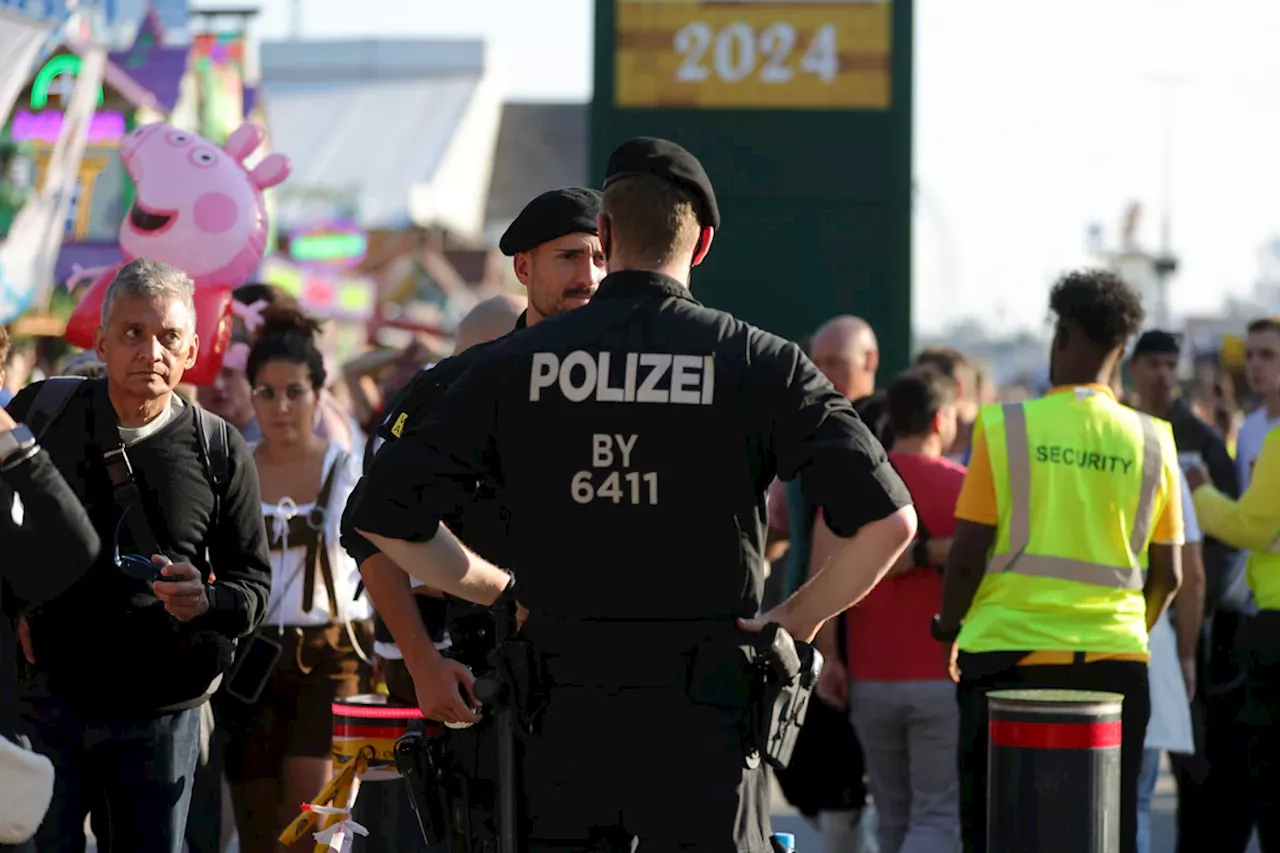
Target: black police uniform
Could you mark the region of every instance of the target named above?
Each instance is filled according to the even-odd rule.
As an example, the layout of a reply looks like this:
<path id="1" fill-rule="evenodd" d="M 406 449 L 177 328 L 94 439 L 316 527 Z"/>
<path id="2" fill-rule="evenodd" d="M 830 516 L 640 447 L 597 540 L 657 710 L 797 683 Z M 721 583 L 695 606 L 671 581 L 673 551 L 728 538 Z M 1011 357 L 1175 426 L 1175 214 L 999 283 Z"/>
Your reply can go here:
<path id="1" fill-rule="evenodd" d="M 795 345 L 699 304 L 684 285 L 657 272 L 627 271 L 608 275 L 590 304 L 521 333 L 482 354 L 423 425 L 381 452 L 348 516 L 350 525 L 391 538 L 421 542 L 434 536 L 438 521 L 467 499 L 469 482 L 499 482 L 509 511 L 509 548 L 518 580 L 517 597 L 530 613 L 521 634 L 536 652 L 543 702 L 524 756 L 524 831 L 531 849 L 623 849 L 637 836 L 643 850 L 771 851 L 766 770 L 748 761 L 746 660 L 736 618 L 755 616 L 761 598 L 765 492 L 775 474 L 788 480 L 800 473 L 836 535 L 849 536 L 866 523 L 886 517 L 911 501 L 882 450 L 846 401 Z M 691 154 L 658 139 L 625 144 L 610 160 L 610 174 L 648 172 L 690 189 L 703 223 L 719 223 L 709 183 Z"/>
<path id="2" fill-rule="evenodd" d="M 365 460 L 366 472 L 379 449 L 421 423 L 438 404 L 447 389 L 484 351 L 527 326 L 526 311 L 517 320 L 512 332 L 494 341 L 477 344 L 420 372 L 390 401 L 377 432 L 367 444 Z M 509 257 L 570 233 L 597 233 L 600 191 L 572 187 L 545 192 L 528 203 L 500 240 L 500 249 Z M 450 817 L 457 820 L 460 808 L 467 813 L 477 849 L 483 849 L 496 833 L 494 796 L 498 773 L 494 726 L 488 719 L 466 731 L 442 733 L 449 739 L 449 751 L 458 759 L 452 770 L 467 775 L 473 794 L 465 805 L 456 803 Z M 458 599 L 415 596 L 419 611 L 434 641 L 441 642 L 447 631 L 452 644 L 448 655 L 481 672 L 493 647 L 493 620 L 488 610 Z M 473 550 L 500 565 L 510 564 L 502 549 L 506 539 L 506 512 L 493 484 L 476 482 L 468 500 L 442 519 L 452 532 Z M 404 795 L 398 791 L 388 797 L 362 797 L 359 815 L 396 836 L 396 849 L 421 849 L 409 835 L 417 833 L 416 819 L 407 810 Z M 385 667 L 388 694 L 404 704 L 417 704 L 412 679 L 402 661 L 388 661 Z M 379 552 L 372 544 L 344 523 L 342 545 L 361 564 Z M 380 642 L 395 643 L 394 637 L 375 612 L 375 636 Z M 446 827 L 434 827 L 435 832 L 446 832 Z"/>
<path id="3" fill-rule="evenodd" d="M 546 191 L 529 202 L 500 238 L 499 249 L 509 257 L 524 252 L 573 232 L 596 234 L 602 194 L 597 190 L 575 186 Z M 438 404 L 445 391 L 486 350 L 527 326 L 527 310 L 519 316 L 512 332 L 493 341 L 477 344 L 418 373 L 388 404 L 382 423 L 367 445 L 365 459 L 366 473 L 378 449 L 419 424 Z M 506 530 L 506 514 L 492 484 L 477 483 L 471 499 L 442 519 L 452 532 L 472 550 L 499 565 L 510 565 L 509 559 L 501 552 Z M 455 620 L 475 616 L 476 609 L 464 602 L 418 595 L 419 610 L 435 641 L 442 641 L 447 625 L 463 647 L 473 631 Z M 401 663 L 388 665 L 388 688 L 392 696 L 406 703 L 416 702 L 412 683 Z M 359 565 L 378 552 L 375 547 L 344 524 L 341 543 Z M 382 620 L 375 615 L 375 635 L 381 643 L 395 642 Z M 481 656 L 480 661 L 463 660 L 473 666 L 483 662 L 483 643 L 473 651 Z"/>

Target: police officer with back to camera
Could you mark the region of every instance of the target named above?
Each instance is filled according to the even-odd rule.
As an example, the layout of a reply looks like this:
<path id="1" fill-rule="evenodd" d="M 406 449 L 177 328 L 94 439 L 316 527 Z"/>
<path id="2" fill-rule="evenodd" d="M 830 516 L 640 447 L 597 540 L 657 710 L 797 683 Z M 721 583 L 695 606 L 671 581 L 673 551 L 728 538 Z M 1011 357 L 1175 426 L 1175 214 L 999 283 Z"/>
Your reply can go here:
<path id="1" fill-rule="evenodd" d="M 909 496 L 868 429 L 796 346 L 696 302 L 688 290 L 689 271 L 706 257 L 720 219 L 711 185 L 698 160 L 670 141 L 643 138 L 627 141 L 610 156 L 599 230 L 610 271 L 590 304 L 516 335 L 482 355 L 426 422 L 380 453 L 348 521 L 407 572 L 454 595 L 503 609 L 516 597 L 530 611 L 519 637 L 503 648 L 511 700 L 528 739 L 523 765 L 522 846 L 530 850 L 625 850 L 638 837 L 641 850 L 770 851 L 768 785 L 761 754 L 774 761 L 768 683 L 793 683 L 801 672 L 792 640 L 809 642 L 822 623 L 854 603 L 876 583 L 914 535 L 916 524 Z M 842 542 L 823 571 L 777 609 L 756 618 L 763 583 L 761 561 L 765 490 L 776 473 L 788 480 L 799 474 Z M 478 479 L 502 483 L 514 571 L 501 570 L 464 549 L 438 520 L 465 499 L 468 484 Z"/>

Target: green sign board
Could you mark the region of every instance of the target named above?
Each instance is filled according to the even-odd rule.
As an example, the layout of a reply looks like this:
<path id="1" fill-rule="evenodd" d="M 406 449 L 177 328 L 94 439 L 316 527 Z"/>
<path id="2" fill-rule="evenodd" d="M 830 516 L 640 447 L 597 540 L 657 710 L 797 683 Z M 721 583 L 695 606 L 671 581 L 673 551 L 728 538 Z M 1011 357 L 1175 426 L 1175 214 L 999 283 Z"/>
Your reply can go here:
<path id="1" fill-rule="evenodd" d="M 700 158 L 715 186 L 723 221 L 708 259 L 694 273 L 692 285 L 698 299 L 790 339 L 803 339 L 831 315 L 854 313 L 872 323 L 880 340 L 885 378 L 908 364 L 910 353 L 912 125 L 912 0 L 597 0 L 591 174 L 602 176 L 609 152 L 631 136 L 660 136 L 680 143 Z"/>

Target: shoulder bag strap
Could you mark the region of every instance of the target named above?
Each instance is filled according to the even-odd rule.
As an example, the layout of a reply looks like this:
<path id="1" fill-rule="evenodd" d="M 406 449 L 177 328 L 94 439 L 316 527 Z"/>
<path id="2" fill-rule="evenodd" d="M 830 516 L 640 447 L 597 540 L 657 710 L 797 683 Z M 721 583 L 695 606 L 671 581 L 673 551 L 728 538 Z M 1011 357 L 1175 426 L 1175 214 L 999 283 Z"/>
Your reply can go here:
<path id="1" fill-rule="evenodd" d="M 83 377 L 68 377 L 58 376 L 47 379 L 42 385 L 25 418 L 26 426 L 30 429 L 36 440 L 40 441 L 48 430 L 59 417 L 84 383 Z"/>
<path id="2" fill-rule="evenodd" d="M 197 405 L 195 411 L 196 427 L 201 447 L 203 465 L 212 489 L 214 502 L 213 518 L 215 525 L 220 520 L 221 500 L 230 478 L 229 447 L 228 425 L 225 421 Z"/>
<path id="3" fill-rule="evenodd" d="M 329 469 L 308 519 L 308 523 L 315 531 L 315 537 L 311 540 L 304 559 L 304 566 L 309 567 L 304 577 L 303 596 L 303 612 L 310 612 L 314 604 L 315 566 L 319 567 L 328 597 L 330 618 L 337 620 L 338 614 L 336 585 L 329 556 L 326 530 L 334 483 L 349 462 L 350 456 L 346 450 L 340 450 Z"/>
<path id="4" fill-rule="evenodd" d="M 119 435 L 118 419 L 111 403 L 105 393 L 96 393 L 91 402 L 94 413 L 95 442 L 101 448 L 103 462 L 112 486 L 112 496 L 124 514 L 124 520 L 128 527 L 135 546 L 141 554 L 149 557 L 160 553 L 159 547 L 148 521 L 126 449 Z M 95 391 L 106 390 L 103 382 Z"/>

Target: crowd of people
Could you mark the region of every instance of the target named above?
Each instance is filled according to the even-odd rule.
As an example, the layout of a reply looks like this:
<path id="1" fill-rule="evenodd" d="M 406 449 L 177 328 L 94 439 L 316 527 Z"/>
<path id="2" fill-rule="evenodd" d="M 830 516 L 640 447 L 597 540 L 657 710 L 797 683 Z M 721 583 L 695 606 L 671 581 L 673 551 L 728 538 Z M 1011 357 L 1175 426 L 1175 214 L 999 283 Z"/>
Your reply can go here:
<path id="1" fill-rule="evenodd" d="M 849 766 L 866 769 L 867 793 L 850 804 L 847 774 L 804 764 L 822 783 L 782 773 L 783 789 L 794 788 L 821 820 L 829 850 L 925 851 L 955 849 L 962 835 L 961 796 L 965 773 L 981 765 L 985 748 L 956 764 L 960 718 L 943 644 L 931 639 L 926 625 L 937 608 L 958 518 L 968 518 L 962 498 L 979 410 L 1004 396 L 981 381 L 981 367 L 951 348 L 921 350 L 913 367 L 876 392 L 878 359 L 873 331 L 857 317 L 838 317 L 819 328 L 806 344 L 813 360 L 874 428 L 912 494 L 920 519 L 917 543 L 867 597 L 819 636 L 827 660 L 819 693 L 829 706 L 847 711 L 858 751 Z M 1134 850 L 1150 850 L 1149 814 L 1162 756 L 1167 754 L 1177 789 L 1177 850 L 1244 850 L 1256 825 L 1265 848 L 1277 843 L 1269 824 L 1271 758 L 1258 745 L 1275 714 L 1259 665 L 1273 654 L 1245 572 L 1263 556 L 1246 546 L 1261 537 L 1270 542 L 1280 528 L 1257 507 L 1267 485 L 1252 478 L 1267 436 L 1280 421 L 1280 339 L 1275 320 L 1263 319 L 1249 325 L 1246 380 L 1258 403 L 1247 416 L 1236 415 L 1230 385 L 1215 381 L 1207 405 L 1185 393 L 1178 378 L 1181 342 L 1176 334 L 1152 329 L 1140 335 L 1107 388 L 1120 402 L 1170 423 L 1184 476 L 1182 582 L 1168 617 L 1151 626 L 1149 669 L 1150 721 L 1146 728 L 1140 766 L 1125 775 L 1138 815 Z M 821 563 L 834 538 L 804 500 L 799 482 L 776 483 L 770 493 L 771 555 L 779 596 L 801 584 Z M 803 736 L 845 742 L 826 717 Z M 1252 516 L 1239 503 L 1213 504 L 1215 492 L 1226 498 L 1253 495 Z M 871 834 L 864 819 L 867 803 L 874 803 L 877 830 Z M 1247 523 L 1265 532 L 1243 533 L 1234 525 Z M 1207 507 L 1212 514 L 1198 524 L 1196 509 Z M 966 834 L 966 850 L 982 848 Z"/>
<path id="2" fill-rule="evenodd" d="M 475 722 L 466 668 L 440 669 L 437 595 L 380 564 L 379 547 L 345 541 L 341 520 L 371 457 L 438 380 L 424 347 L 383 360 L 380 384 L 356 392 L 325 362 L 315 321 L 278 288 L 254 283 L 237 289 L 234 339 L 215 383 L 194 390 L 181 382 L 197 356 L 192 281 L 171 267 L 137 259 L 120 269 L 104 303 L 96 349 L 47 372 L 68 378 L 27 383 L 0 412 L 0 435 L 16 435 L 1 465 L 5 564 L 39 563 L 47 573 L 4 572 L 0 642 L 0 685 L 17 707 L 0 700 L 0 735 L 25 742 L 54 766 L 52 802 L 34 840 L 40 852 L 83 849 L 85 817 L 114 850 L 220 852 L 233 824 L 243 853 L 277 850 L 277 835 L 331 775 L 333 700 L 381 690 L 443 722 Z M 1178 788 L 1178 850 L 1242 851 L 1256 825 L 1265 849 L 1279 849 L 1280 744 L 1270 722 L 1280 703 L 1280 650 L 1270 618 L 1280 610 L 1280 581 L 1271 580 L 1280 513 L 1270 491 L 1280 487 L 1280 321 L 1263 319 L 1248 328 L 1248 382 L 1261 403 L 1237 427 L 1227 392 L 1200 411 L 1180 390 L 1178 337 L 1141 328 L 1141 306 L 1118 278 L 1081 272 L 1060 281 L 1051 303 L 1060 324 L 1053 351 L 1061 446 L 1037 445 L 1054 462 L 1102 471 L 1106 462 L 1072 461 L 1073 429 L 1125 433 L 1148 452 L 1134 477 L 1134 499 L 1149 515 L 1129 557 L 1147 578 L 1107 599 L 1125 628 L 1065 651 L 1050 635 L 1074 636 L 1065 614 L 1098 606 L 1096 598 L 1046 601 L 1014 571 L 994 580 L 987 565 L 1011 547 L 1004 474 L 1016 464 L 1006 445 L 1008 409 L 984 368 L 952 348 L 925 348 L 899 376 L 882 377 L 875 331 L 857 316 L 832 317 L 803 344 L 807 355 L 879 440 L 914 502 L 919 531 L 877 586 L 853 608 L 823 625 L 814 642 L 825 656 L 814 712 L 791 767 L 777 775 L 785 795 L 821 825 L 827 850 L 902 853 L 985 849 L 985 692 L 1007 684 L 1098 687 L 1125 694 L 1122 850 L 1149 851 L 1148 813 L 1162 754 L 1168 753 Z M 596 231 L 600 195 L 578 190 L 536 201 L 503 240 L 528 297 L 505 294 L 479 304 L 459 328 L 455 352 L 483 352 L 485 343 L 588 303 L 606 274 L 605 250 Z M 783 601 L 827 566 L 842 537 L 801 476 L 768 489 L 769 602 Z M 1046 497 L 1038 493 L 1023 550 L 1077 534 L 1086 509 L 1042 523 Z M 424 653 L 396 641 L 425 627 L 433 633 Z M 232 662 L 266 657 L 272 662 L 256 672 Z M 8 336 L 0 329 L 0 365 L 10 356 Z M 1116 501 L 1081 492 L 1076 503 Z"/>

